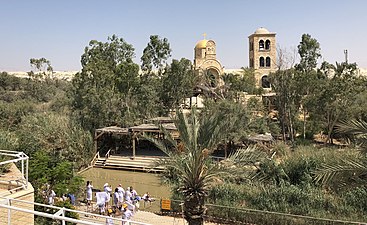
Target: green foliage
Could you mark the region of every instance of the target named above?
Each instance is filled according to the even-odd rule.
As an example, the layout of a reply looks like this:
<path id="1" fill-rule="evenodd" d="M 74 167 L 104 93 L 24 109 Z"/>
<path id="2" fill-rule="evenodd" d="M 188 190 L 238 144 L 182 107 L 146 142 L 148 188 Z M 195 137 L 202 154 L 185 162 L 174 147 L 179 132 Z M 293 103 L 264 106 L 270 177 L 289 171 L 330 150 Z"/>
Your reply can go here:
<path id="1" fill-rule="evenodd" d="M 241 68 L 242 70 L 241 74 L 225 74 L 222 76 L 225 83 L 229 88 L 228 89 L 228 95 L 231 97 L 238 97 L 240 96 L 235 96 L 240 93 L 245 92 L 248 94 L 258 94 L 259 90 L 256 86 L 256 82 L 255 73 L 253 69 L 245 68 Z"/>
<path id="2" fill-rule="evenodd" d="M 149 73 L 151 72 L 153 67 L 157 69 L 159 69 L 159 76 L 161 72 L 161 70 L 167 59 L 171 56 L 171 52 L 170 45 L 167 38 L 161 38 L 157 35 L 150 35 L 150 40 L 147 46 L 143 51 L 143 54 L 141 58 L 142 63 L 141 67 L 144 72 Z"/>
<path id="3" fill-rule="evenodd" d="M 298 46 L 298 52 L 300 56 L 301 59 L 299 64 L 295 66 L 297 69 L 308 72 L 317 67 L 317 61 L 321 56 L 320 49 L 320 45 L 318 41 L 315 39 L 310 36 L 312 35 L 306 34 L 302 34 L 302 39 L 299 45 Z"/>
<path id="4" fill-rule="evenodd" d="M 10 102 L 11 103 L 0 101 L 0 123 L 4 129 L 14 130 L 21 122 L 23 117 L 35 112 L 35 104 L 31 102 L 22 100 L 18 100 L 20 101 Z"/>
<path id="5" fill-rule="evenodd" d="M 43 196 L 44 186 L 49 184 L 48 189 L 53 189 L 56 193 L 60 195 L 68 193 L 75 193 L 76 196 L 81 191 L 80 187 L 83 183 L 83 178 L 74 175 L 74 169 L 72 163 L 64 160 L 61 160 L 41 151 L 39 151 L 34 154 L 30 160 L 30 165 L 29 178 L 32 184 L 36 190 L 37 198 L 40 199 L 40 196 Z M 47 204 L 47 198 L 42 200 Z"/>
<path id="6" fill-rule="evenodd" d="M 245 163 L 251 161 L 252 165 L 254 161 L 245 159 L 255 159 L 248 156 L 255 154 L 255 150 L 241 151 L 231 156 L 225 164 L 214 163 L 209 156 L 221 141 L 226 139 L 229 133 L 237 123 L 238 119 L 237 117 L 229 119 L 228 112 L 232 112 L 233 108 L 225 110 L 218 110 L 211 112 L 207 111 L 199 117 L 198 111 L 194 107 L 188 115 L 184 114 L 181 110 L 177 112 L 175 123 L 179 133 L 180 138 L 180 142 L 175 141 L 171 134 L 162 128 L 169 145 L 163 142 L 148 136 L 144 137 L 151 141 L 169 156 L 161 160 L 158 164 L 164 167 L 166 171 L 163 175 L 171 175 L 173 171 L 176 180 L 175 185 L 182 194 L 184 203 L 183 206 L 184 216 L 189 224 L 203 224 L 204 204 L 208 191 L 219 180 L 226 176 L 231 176 L 235 171 L 239 171 L 233 168 L 242 168 Z M 169 176 L 168 179 L 173 177 Z"/>
<path id="7" fill-rule="evenodd" d="M 162 90 L 162 80 L 158 76 L 148 73 L 139 76 L 139 66 L 131 61 L 135 51 L 133 47 L 122 39 L 115 36 L 111 36 L 106 43 L 92 40 L 82 56 L 82 69 L 81 73 L 76 74 L 72 81 L 72 87 L 69 93 L 71 99 L 72 112 L 85 129 L 92 131 L 97 128 L 110 125 L 129 126 L 139 123 L 145 119 L 157 116 L 162 112 L 162 102 L 160 98 Z M 160 50 L 155 49 L 150 56 L 154 58 L 153 63 L 161 63 L 165 56 L 162 56 Z M 159 60 L 154 57 L 161 57 Z"/>
<path id="8" fill-rule="evenodd" d="M 269 78 L 272 85 L 273 91 L 276 93 L 275 104 L 278 111 L 278 116 L 282 133 L 282 139 L 285 140 L 289 137 L 291 141 L 294 141 L 296 132 L 295 127 L 296 123 L 298 119 L 298 115 L 300 106 L 300 102 L 303 94 L 299 92 L 299 84 L 297 84 L 296 79 L 298 75 L 297 71 L 291 69 L 286 70 L 279 70 L 273 74 L 270 74 Z"/>
<path id="9" fill-rule="evenodd" d="M 187 59 L 183 58 L 180 61 L 173 59 L 171 65 L 167 66 L 162 78 L 162 85 L 161 98 L 165 108 L 167 112 L 171 109 L 179 107 L 185 98 L 193 96 L 194 85 L 196 84 L 196 77 L 192 67 L 191 61 Z"/>
<path id="10" fill-rule="evenodd" d="M 336 63 L 336 66 L 326 62 L 323 62 L 317 73 L 311 72 L 303 75 L 303 79 L 300 80 L 301 84 L 306 87 L 311 87 L 304 90 L 305 94 L 307 94 L 303 99 L 304 108 L 307 112 L 306 116 L 309 115 L 309 120 L 311 123 L 308 128 L 313 134 L 321 131 L 326 131 L 327 138 L 324 142 L 333 143 L 334 129 L 337 122 L 352 117 L 358 117 L 364 114 L 363 100 L 362 99 L 365 94 L 365 78 L 357 76 L 356 64 Z"/>
<path id="11" fill-rule="evenodd" d="M 41 114 L 36 114 L 24 117 L 17 133 L 18 136 L 19 150 L 24 152 L 31 157 L 32 157 L 34 153 L 41 151 L 45 152 L 55 160 L 72 162 L 74 168 L 78 169 L 88 164 L 92 156 L 92 139 L 90 133 L 83 130 L 75 122 L 71 121 L 68 117 L 50 113 L 43 113 Z"/>

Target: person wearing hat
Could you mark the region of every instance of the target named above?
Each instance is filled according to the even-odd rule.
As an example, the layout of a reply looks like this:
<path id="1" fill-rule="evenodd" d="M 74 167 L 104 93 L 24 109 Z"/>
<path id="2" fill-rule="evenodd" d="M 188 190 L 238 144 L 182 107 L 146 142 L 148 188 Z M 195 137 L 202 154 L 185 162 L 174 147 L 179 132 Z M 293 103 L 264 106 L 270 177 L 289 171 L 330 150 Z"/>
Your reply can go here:
<path id="1" fill-rule="evenodd" d="M 125 221 L 122 221 L 122 225 L 126 224 L 126 222 L 130 220 L 133 214 L 129 209 L 128 204 L 123 204 L 123 210 L 122 219 Z"/>
<path id="2" fill-rule="evenodd" d="M 110 194 L 112 190 L 108 183 L 105 183 L 104 186 L 104 190 L 106 193 L 106 198 L 105 205 L 106 209 L 108 208 L 110 199 Z"/>
<path id="3" fill-rule="evenodd" d="M 106 219 L 106 225 L 114 225 L 114 222 L 112 218 L 113 212 L 113 210 L 112 209 L 108 209 L 107 212 L 107 213 L 109 217 L 107 218 Z"/>

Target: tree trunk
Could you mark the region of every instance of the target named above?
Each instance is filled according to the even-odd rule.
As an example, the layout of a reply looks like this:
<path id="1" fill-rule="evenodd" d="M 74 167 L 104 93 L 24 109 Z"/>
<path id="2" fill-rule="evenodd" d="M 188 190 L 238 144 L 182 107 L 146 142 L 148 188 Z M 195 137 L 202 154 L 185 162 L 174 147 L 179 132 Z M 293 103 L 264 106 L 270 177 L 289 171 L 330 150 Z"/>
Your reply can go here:
<path id="1" fill-rule="evenodd" d="M 187 221 L 189 225 L 203 225 L 204 221 L 203 217 L 204 215 L 205 210 L 204 203 L 204 197 L 200 195 L 196 194 L 190 195 L 190 193 L 189 192 L 187 196 L 185 196 L 185 200 L 183 210 L 184 217 L 186 221 Z"/>
<path id="2" fill-rule="evenodd" d="M 306 110 L 304 109 L 304 105 L 302 108 L 303 108 L 303 139 L 306 139 L 306 132 L 305 134 L 306 130 Z"/>

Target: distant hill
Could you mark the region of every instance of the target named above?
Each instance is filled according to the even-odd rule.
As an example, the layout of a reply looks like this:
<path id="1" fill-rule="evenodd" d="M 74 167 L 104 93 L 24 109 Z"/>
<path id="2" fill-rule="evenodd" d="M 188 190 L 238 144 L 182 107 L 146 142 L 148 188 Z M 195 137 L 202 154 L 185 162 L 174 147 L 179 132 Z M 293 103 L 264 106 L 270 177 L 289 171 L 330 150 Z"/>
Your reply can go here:
<path id="1" fill-rule="evenodd" d="M 53 73 L 53 77 L 56 78 L 65 80 L 69 80 L 70 81 L 75 74 L 79 72 L 80 71 L 54 71 Z M 21 71 L 14 71 L 12 72 L 6 72 L 10 75 L 16 76 L 17 77 L 28 78 L 28 76 L 27 72 Z"/>

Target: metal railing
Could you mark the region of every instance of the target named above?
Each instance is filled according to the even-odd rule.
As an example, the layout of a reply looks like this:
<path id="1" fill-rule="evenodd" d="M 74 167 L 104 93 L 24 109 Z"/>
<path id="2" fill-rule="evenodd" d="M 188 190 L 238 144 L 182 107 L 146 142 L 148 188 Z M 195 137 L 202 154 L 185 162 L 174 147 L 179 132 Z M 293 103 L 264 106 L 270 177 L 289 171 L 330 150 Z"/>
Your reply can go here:
<path id="1" fill-rule="evenodd" d="M 79 224 L 90 225 L 98 225 L 105 224 L 106 219 L 110 218 L 116 223 L 121 224 L 123 221 L 125 225 L 151 225 L 151 224 L 130 220 L 126 220 L 119 218 L 105 216 L 82 211 L 70 209 L 49 205 L 27 201 L 9 198 L 0 197 L 0 212 L 5 210 L 8 213 L 5 219 L 3 215 L 0 223 L 7 221 L 7 225 L 14 224 L 26 224 L 27 218 L 23 217 L 13 217 L 11 216 L 17 214 L 13 211 L 20 212 L 26 214 L 32 214 L 36 216 L 47 218 L 60 221 L 62 225 L 64 225 L 68 222 Z M 41 208 L 44 210 L 40 211 L 34 210 L 35 205 L 37 209 Z M 78 218 L 71 217 L 72 214 L 77 215 Z"/>
<path id="2" fill-rule="evenodd" d="M 8 186 L 6 194 L 2 193 L 1 193 L 3 196 L 14 192 L 20 190 L 24 189 L 23 190 L 28 188 L 28 169 L 29 161 L 28 163 L 29 158 L 25 153 L 21 152 L 12 151 L 6 150 L 0 150 L 0 156 L 4 156 L 5 157 L 4 161 L 0 161 L 0 166 L 3 165 L 7 165 L 11 166 L 12 163 L 19 163 L 20 161 L 20 174 L 15 173 L 11 173 L 14 175 L 10 175 L 6 173 L 0 175 L 0 184 Z"/>

